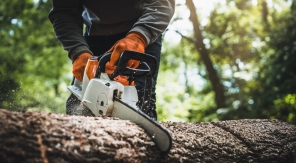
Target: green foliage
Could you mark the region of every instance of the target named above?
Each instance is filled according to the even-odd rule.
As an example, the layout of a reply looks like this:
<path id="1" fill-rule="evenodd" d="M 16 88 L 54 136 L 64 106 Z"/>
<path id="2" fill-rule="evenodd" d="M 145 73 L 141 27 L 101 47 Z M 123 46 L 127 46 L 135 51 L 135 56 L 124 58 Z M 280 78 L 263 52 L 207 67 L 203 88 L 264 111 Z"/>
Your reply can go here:
<path id="1" fill-rule="evenodd" d="M 258 107 L 263 108 L 268 108 L 268 111 L 261 110 L 260 114 L 262 114 L 266 117 L 271 118 L 275 118 L 295 124 L 296 124 L 296 106 L 295 101 L 296 85 L 295 87 L 296 79 L 295 73 L 296 67 L 295 63 L 296 61 L 296 28 L 295 30 L 296 22 L 296 11 L 292 9 L 289 11 L 283 13 L 286 13 L 278 17 L 276 21 L 278 22 L 274 29 L 271 32 L 270 39 L 266 57 L 266 62 L 261 68 L 259 81 L 262 85 L 262 89 L 255 91 L 254 95 L 255 94 L 261 94 L 260 100 L 257 100 Z"/>
<path id="2" fill-rule="evenodd" d="M 1 42 L 0 54 L 1 58 L 0 71 L 0 84 L 1 82 L 0 91 L 1 92 L 0 99 L 0 107 L 13 110 L 34 108 L 48 110 L 62 110 L 64 105 L 61 99 L 66 99 L 66 91 L 60 87 L 65 85 L 65 82 L 70 83 L 71 77 L 67 73 L 69 69 L 69 61 L 61 46 L 55 38 L 51 24 L 48 19 L 47 16 L 51 7 L 51 1 L 44 0 L 40 1 L 27 0 L 21 1 L 11 0 L 2 0 L 0 10 L 0 30 Z"/>
<path id="3" fill-rule="evenodd" d="M 256 6 L 250 1 L 234 0 L 236 1 L 227 1 L 226 5 L 217 5 L 209 17 L 203 17 L 199 20 L 207 20 L 207 26 L 200 26 L 207 49 L 214 64 L 214 68 L 219 74 L 226 89 L 227 103 L 227 107 L 216 110 L 213 100 L 214 94 L 207 78 L 207 73 L 197 54 L 197 49 L 189 42 L 182 40 L 179 47 L 172 48 L 166 45 L 162 57 L 164 66 L 166 72 L 170 71 L 180 78 L 185 77 L 185 82 L 181 83 L 176 79 L 172 81 L 179 84 L 179 94 L 188 99 L 182 101 L 183 110 L 179 110 L 176 108 L 169 114 L 180 112 L 186 115 L 185 121 L 199 121 L 250 118 L 275 118 L 295 124 L 295 103 L 287 102 L 287 98 L 293 100 L 295 93 L 295 54 L 295 20 L 294 10 L 287 10 L 287 4 L 283 1 L 272 1 L 278 8 L 273 8 L 264 1 L 259 1 Z M 173 95 L 164 91 L 162 95 L 170 97 L 168 101 L 160 102 L 169 104 L 179 103 L 178 95 Z M 197 87 L 187 81 L 192 81 L 197 76 L 204 81 Z M 196 69 L 194 76 L 185 76 L 183 71 L 189 71 Z M 187 55 L 189 48 L 191 58 L 181 57 Z M 190 34 L 185 36 L 195 40 Z M 185 101 L 190 101 L 190 105 L 186 105 Z M 294 0 L 292 7 L 295 6 Z M 162 107 L 166 108 L 163 103 Z"/>
<path id="4" fill-rule="evenodd" d="M 15 43 L 18 43 L 18 37 L 17 37 L 19 33 L 13 31 L 20 30 L 18 23 L 12 26 L 10 25 L 15 22 L 13 18 L 20 13 L 11 9 L 12 10 L 5 9 L 9 1 L 5 2 L 6 1 L 2 2 L 0 9 L 0 42 L 1 46 L 0 51 L 0 84 L 1 82 L 0 89 L 0 101 L 12 101 L 14 93 L 20 85 L 16 80 L 17 75 L 24 71 L 19 67 L 26 61 L 21 57 L 23 52 L 17 53 L 19 54 L 14 54 L 18 49 Z M 20 6 L 25 4 L 19 3 Z M 0 107 L 4 107 L 1 105 L 0 103 Z"/>
<path id="5" fill-rule="evenodd" d="M 160 121 L 189 121 L 193 122 L 198 121 L 218 121 L 217 115 L 208 111 L 213 109 L 217 107 L 214 102 L 214 94 L 212 90 L 206 88 L 199 90 L 197 88 L 205 83 L 204 69 L 204 65 L 200 61 L 196 52 L 193 46 L 183 39 L 180 44 L 182 46 L 176 46 L 170 43 L 164 42 L 164 47 L 162 52 L 162 56 L 160 68 L 160 74 L 158 78 L 157 89 L 157 109 Z"/>
<path id="6" fill-rule="evenodd" d="M 296 27 L 296 1 L 292 1 L 291 8 L 285 6 L 285 0 L 272 1 L 283 10 L 279 10 L 271 5 L 264 5 L 264 0 L 258 0 L 258 5 L 253 5 L 251 0 L 227 0 L 225 5 L 216 5 L 210 16 L 199 19 L 208 21 L 207 25 L 200 27 L 206 46 L 215 69 L 218 73 L 225 87 L 227 99 L 227 107 L 216 109 L 215 94 L 208 79 L 206 69 L 199 56 L 198 51 L 189 39 L 196 41 L 190 31 L 177 45 L 164 42 L 157 88 L 157 109 L 160 121 L 182 121 L 186 122 L 205 121 L 215 121 L 227 119 L 262 118 L 279 119 L 296 125 L 296 78 L 295 73 L 296 67 Z M 72 77 L 70 69 L 71 63 L 61 45 L 56 39 L 51 25 L 47 17 L 49 11 L 51 7 L 51 1 L 47 0 L 38 1 L 28 0 L 1 0 L 0 12 L 0 107 L 13 110 L 20 109 L 41 110 L 59 112 L 64 112 L 65 100 L 69 94 L 66 88 Z"/>

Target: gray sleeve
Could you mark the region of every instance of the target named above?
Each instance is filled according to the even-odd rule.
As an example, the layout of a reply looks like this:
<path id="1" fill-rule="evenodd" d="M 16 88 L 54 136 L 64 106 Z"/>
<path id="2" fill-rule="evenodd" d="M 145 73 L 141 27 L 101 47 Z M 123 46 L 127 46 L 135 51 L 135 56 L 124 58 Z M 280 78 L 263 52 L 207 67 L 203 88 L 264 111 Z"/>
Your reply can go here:
<path id="1" fill-rule="evenodd" d="M 139 19 L 135 24 L 130 32 L 138 32 L 142 34 L 146 37 L 147 43 L 150 44 L 154 42 L 162 32 L 164 32 L 167 27 L 169 24 L 172 17 L 174 13 L 175 7 L 175 0 L 144 0 L 143 9 L 144 10 L 142 15 Z"/>
<path id="2" fill-rule="evenodd" d="M 88 52 L 92 54 L 88 47 L 88 46 L 83 36 L 83 20 L 82 16 L 83 6 L 80 1 L 81 0 L 71 0 L 71 2 L 68 1 L 70 0 L 52 0 L 53 4 L 53 8 L 51 10 L 49 14 L 49 19 L 53 25 L 54 31 L 58 40 L 62 43 L 64 49 L 68 51 L 68 56 L 73 62 L 77 57 L 78 55 L 84 52 Z"/>

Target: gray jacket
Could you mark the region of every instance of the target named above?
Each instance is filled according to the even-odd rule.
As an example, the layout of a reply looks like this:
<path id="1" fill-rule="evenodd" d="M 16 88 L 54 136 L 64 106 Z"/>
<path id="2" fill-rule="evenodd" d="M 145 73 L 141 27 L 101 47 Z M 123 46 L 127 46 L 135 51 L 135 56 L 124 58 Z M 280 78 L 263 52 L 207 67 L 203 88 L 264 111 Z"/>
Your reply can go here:
<path id="1" fill-rule="evenodd" d="M 123 32 L 133 32 L 131 31 L 139 32 L 145 36 L 148 44 L 152 43 L 167 27 L 174 13 L 175 4 L 175 0 L 52 0 L 53 6 L 49 14 L 49 18 L 54 28 L 57 38 L 62 44 L 65 50 L 69 51 L 68 55 L 71 60 L 74 61 L 78 55 L 83 52 L 87 52 L 91 53 L 83 36 L 83 24 L 87 25 L 84 35 L 111 35 Z"/>

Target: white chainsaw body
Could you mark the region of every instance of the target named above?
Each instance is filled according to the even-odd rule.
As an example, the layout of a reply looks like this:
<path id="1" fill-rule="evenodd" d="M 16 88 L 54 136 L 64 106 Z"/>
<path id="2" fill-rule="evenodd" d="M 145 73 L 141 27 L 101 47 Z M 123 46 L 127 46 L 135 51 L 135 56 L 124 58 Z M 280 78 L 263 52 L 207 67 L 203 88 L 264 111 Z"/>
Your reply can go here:
<path id="1" fill-rule="evenodd" d="M 120 83 L 115 81 L 111 81 L 106 73 L 101 73 L 101 78 L 94 78 L 89 80 L 86 74 L 84 74 L 83 83 L 82 83 L 75 79 L 74 85 L 68 87 L 69 90 L 81 101 L 83 105 L 90 109 L 95 116 L 112 116 L 114 105 L 113 98 L 115 92 L 117 97 L 130 106 L 136 108 L 136 104 L 138 100 L 137 89 L 133 86 L 125 86 Z"/>

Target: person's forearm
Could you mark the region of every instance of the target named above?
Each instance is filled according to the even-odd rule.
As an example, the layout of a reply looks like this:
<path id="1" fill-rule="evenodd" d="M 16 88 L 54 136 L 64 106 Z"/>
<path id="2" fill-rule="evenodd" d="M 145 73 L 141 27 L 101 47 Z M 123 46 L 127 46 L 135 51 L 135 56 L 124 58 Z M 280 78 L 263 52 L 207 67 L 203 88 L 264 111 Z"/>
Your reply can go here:
<path id="1" fill-rule="evenodd" d="M 49 19 L 53 25 L 54 30 L 57 38 L 62 44 L 64 49 L 68 51 L 68 55 L 71 60 L 74 61 L 78 55 L 84 52 L 88 52 L 91 53 L 85 40 L 84 41 L 83 32 L 83 25 L 82 10 L 83 10 L 82 6 L 79 2 L 79 0 L 52 0 L 53 2 L 53 7 L 49 14 Z"/>
<path id="2" fill-rule="evenodd" d="M 130 32 L 138 32 L 143 34 L 146 38 L 148 44 L 149 44 L 155 41 L 161 33 L 163 33 L 169 24 L 172 17 L 174 13 L 175 7 L 175 0 L 147 0 L 144 4 L 144 12 L 143 14 Z"/>

